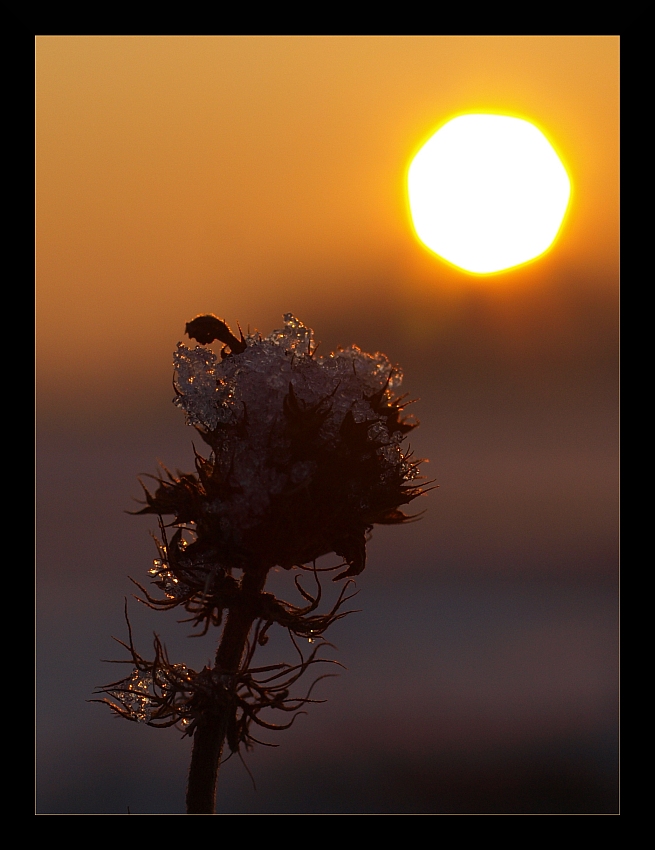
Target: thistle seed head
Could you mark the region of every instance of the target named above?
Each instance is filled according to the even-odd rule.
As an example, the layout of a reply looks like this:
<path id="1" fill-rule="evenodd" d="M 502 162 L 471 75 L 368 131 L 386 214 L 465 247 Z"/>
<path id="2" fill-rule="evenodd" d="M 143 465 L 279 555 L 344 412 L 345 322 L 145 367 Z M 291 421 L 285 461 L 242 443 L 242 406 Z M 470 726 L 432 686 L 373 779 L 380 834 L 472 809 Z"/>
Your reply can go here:
<path id="1" fill-rule="evenodd" d="M 375 523 L 400 523 L 408 518 L 398 509 L 420 495 L 418 464 L 402 447 L 403 439 L 416 424 L 401 417 L 404 404 L 394 394 L 402 382 L 402 372 L 382 353 L 368 354 L 353 346 L 317 357 L 312 330 L 288 313 L 282 328 L 265 337 L 255 333 L 236 339 L 225 323 L 215 317 L 198 317 L 186 326 L 190 336 L 206 339 L 213 335 L 228 345 L 219 358 L 206 344 L 191 348 L 180 342 L 174 355 L 175 402 L 212 450 L 209 458 L 196 457 L 196 475 L 161 477 L 155 494 L 146 493 L 145 513 L 174 514 L 174 525 L 193 523 L 196 539 L 168 561 L 205 563 L 208 569 L 220 569 L 303 565 L 332 552 L 343 558 L 348 568 L 342 575 L 355 576 L 365 567 L 366 535 Z"/>

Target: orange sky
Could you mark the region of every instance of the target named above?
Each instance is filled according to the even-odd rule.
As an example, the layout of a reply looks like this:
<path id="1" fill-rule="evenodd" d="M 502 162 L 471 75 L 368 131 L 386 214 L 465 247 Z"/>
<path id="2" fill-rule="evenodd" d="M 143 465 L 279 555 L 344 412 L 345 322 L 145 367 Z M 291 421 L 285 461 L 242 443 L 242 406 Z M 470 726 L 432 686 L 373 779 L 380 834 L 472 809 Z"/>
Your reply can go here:
<path id="1" fill-rule="evenodd" d="M 100 406 L 103 388 L 137 388 L 162 365 L 170 372 L 170 353 L 187 319 L 207 310 L 267 331 L 289 309 L 315 325 L 323 314 L 365 302 L 379 292 L 398 306 L 399 327 L 411 324 L 417 335 L 431 334 L 430 316 L 445 316 L 462 297 L 496 298 L 506 326 L 521 326 L 527 292 L 546 291 L 554 280 L 608 294 L 616 287 L 618 263 L 618 37 L 40 37 L 36 39 L 37 217 L 37 367 L 42 408 L 88 404 L 89 391 Z M 573 201 L 567 224 L 554 250 L 536 264 L 487 279 L 474 279 L 438 261 L 416 243 L 407 219 L 403 182 L 409 159 L 433 128 L 450 115 L 478 109 L 522 115 L 544 128 L 555 143 L 573 179 Z M 546 301 L 558 316 L 567 312 L 555 296 Z"/>

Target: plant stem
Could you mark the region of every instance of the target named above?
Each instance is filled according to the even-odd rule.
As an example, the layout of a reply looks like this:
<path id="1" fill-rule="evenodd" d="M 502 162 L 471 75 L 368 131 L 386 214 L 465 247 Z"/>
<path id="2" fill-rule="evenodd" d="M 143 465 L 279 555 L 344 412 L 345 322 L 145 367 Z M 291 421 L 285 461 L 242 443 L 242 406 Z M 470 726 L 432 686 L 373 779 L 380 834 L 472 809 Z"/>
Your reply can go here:
<path id="1" fill-rule="evenodd" d="M 234 709 L 230 703 L 216 707 L 215 711 L 207 714 L 198 720 L 198 724 L 194 732 L 194 739 L 187 789 L 187 814 L 213 814 L 215 810 L 216 788 L 219 768 L 231 713 Z M 245 571 L 242 578 L 239 596 L 230 609 L 217 652 L 214 670 L 222 674 L 238 674 L 250 630 L 257 615 L 257 601 L 266 581 L 267 569 L 259 567 Z"/>

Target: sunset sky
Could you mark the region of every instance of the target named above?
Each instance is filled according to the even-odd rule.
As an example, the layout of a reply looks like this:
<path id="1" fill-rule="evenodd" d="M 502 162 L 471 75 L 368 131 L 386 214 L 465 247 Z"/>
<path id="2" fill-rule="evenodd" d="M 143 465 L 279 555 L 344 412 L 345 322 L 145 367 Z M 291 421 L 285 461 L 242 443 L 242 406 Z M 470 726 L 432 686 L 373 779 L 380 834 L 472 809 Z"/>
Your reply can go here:
<path id="1" fill-rule="evenodd" d="M 395 304 L 399 334 L 433 336 L 439 331 L 417 313 L 452 313 L 461 299 L 480 299 L 500 324 L 523 323 L 529 299 L 551 297 L 555 281 L 567 278 L 566 288 L 613 289 L 618 259 L 618 40 L 612 37 L 314 37 L 56 37 L 37 39 L 37 246 L 38 366 L 41 403 L 46 409 L 108 404 L 96 378 L 138 401 L 189 316 L 208 311 L 266 331 L 289 309 L 309 322 L 336 307 L 376 311 L 376 295 Z M 523 116 L 545 129 L 557 146 L 572 178 L 573 194 L 568 221 L 555 250 L 537 265 L 476 281 L 438 261 L 417 243 L 409 224 L 404 177 L 411 158 L 437 125 L 458 113 L 480 110 Z M 564 291 L 557 301 L 576 296 Z"/>
<path id="2" fill-rule="evenodd" d="M 190 468 L 192 435 L 171 403 L 172 353 L 191 317 L 207 312 L 268 334 L 289 311 L 314 328 L 323 352 L 354 343 L 401 363 L 420 424 L 411 443 L 440 488 L 424 499 L 424 520 L 406 529 L 376 529 L 357 607 L 391 612 L 400 586 L 408 621 L 433 593 L 437 614 L 424 613 L 425 632 L 384 631 L 381 620 L 339 638 L 340 660 L 365 674 L 341 678 L 314 719 L 304 719 L 315 738 L 289 737 L 287 772 L 310 770 L 312 747 L 335 757 L 334 776 L 349 769 L 353 740 L 364 749 L 359 769 L 384 752 L 387 724 L 406 725 L 408 750 L 434 752 L 445 752 L 439 729 L 448 730 L 449 750 L 501 752 L 508 734 L 528 776 L 551 743 L 567 772 L 579 741 L 607 741 L 583 763 L 589 796 L 569 805 L 611 806 L 611 780 L 593 765 L 614 763 L 615 701 L 615 577 L 617 544 L 617 352 L 619 249 L 619 38 L 613 37 L 37 37 L 36 41 L 36 348 L 41 706 L 41 811 L 124 811 L 163 765 L 148 730 L 116 722 L 85 702 L 94 686 L 112 679 L 98 659 L 112 656 L 111 633 L 123 638 L 122 599 L 131 592 L 126 576 L 143 577 L 154 554 L 146 521 L 124 515 L 139 494 L 136 474 L 155 471 L 156 461 Z M 526 118 L 546 133 L 567 168 L 573 189 L 565 224 L 552 249 L 534 263 L 489 276 L 468 274 L 440 260 L 417 241 L 410 219 L 405 179 L 412 158 L 437 127 L 458 114 L 486 111 Z M 406 639 L 406 657 L 429 659 L 395 687 L 375 658 L 381 644 L 396 653 Z M 460 652 L 475 666 L 488 650 L 499 664 L 483 695 L 476 673 L 457 680 Z M 493 625 L 483 634 L 469 601 L 487 598 L 495 600 Z M 427 710 L 417 708 L 416 696 L 437 668 Z M 263 787 L 285 745 L 259 764 Z M 183 793 L 158 785 L 164 812 Z M 251 806 L 285 806 L 264 790 Z M 187 750 L 182 753 L 171 769 L 183 785 Z M 65 680 L 75 703 L 66 706 L 57 686 Z M 142 620 L 144 647 L 157 623 Z M 360 741 L 347 705 L 367 731 Z M 373 801 L 360 803 L 385 811 L 383 791 Z M 445 622 L 470 623 L 443 636 Z M 133 768 L 142 779 L 121 784 Z"/>

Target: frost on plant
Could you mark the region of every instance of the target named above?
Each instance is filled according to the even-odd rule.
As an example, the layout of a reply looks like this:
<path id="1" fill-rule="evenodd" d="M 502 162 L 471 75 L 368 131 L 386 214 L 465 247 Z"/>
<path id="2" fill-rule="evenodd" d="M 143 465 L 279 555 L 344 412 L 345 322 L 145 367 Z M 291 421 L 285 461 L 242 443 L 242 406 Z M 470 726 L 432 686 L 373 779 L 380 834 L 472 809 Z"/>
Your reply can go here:
<path id="1" fill-rule="evenodd" d="M 320 639 L 327 627 L 341 616 L 348 583 L 366 567 L 366 539 L 374 524 L 398 524 L 409 519 L 400 509 L 421 494 L 419 463 L 402 444 L 416 423 L 403 417 L 404 400 L 396 396 L 403 374 L 382 353 L 368 354 L 353 346 L 318 357 L 312 330 L 288 313 L 283 327 L 264 337 L 257 333 L 236 337 L 222 320 L 208 314 L 187 323 L 187 334 L 202 345 L 178 344 L 174 357 L 174 402 L 209 447 L 208 457 L 196 453 L 194 473 L 176 475 L 164 469 L 152 491 L 144 486 L 145 505 L 139 513 L 159 516 L 158 556 L 149 572 L 153 589 L 140 586 L 146 604 L 158 609 L 185 608 L 194 624 L 206 632 L 211 625 L 224 626 L 214 668 L 197 672 L 171 664 L 157 640 L 155 662 L 145 662 L 128 643 L 134 673 L 102 690 L 116 713 L 154 726 L 179 723 L 188 735 L 220 715 L 227 717 L 224 731 L 231 750 L 252 742 L 251 724 L 283 729 L 260 716 L 264 709 L 295 712 L 311 698 L 290 698 L 289 688 L 309 666 L 319 662 Z M 264 669 L 252 667 L 253 653 L 275 623 L 288 631 L 298 650 L 297 662 Z M 304 604 L 294 605 L 264 591 L 267 572 L 276 566 L 313 572 L 312 591 L 295 579 Z M 340 560 L 336 580 L 347 579 L 335 605 L 327 613 L 318 613 L 322 590 L 316 560 L 333 552 Z M 295 639 L 301 637 L 315 644 L 309 656 L 304 655 Z M 217 339 L 224 346 L 217 354 L 209 345 Z"/>
<path id="2" fill-rule="evenodd" d="M 364 534 L 373 523 L 403 521 L 398 507 L 418 495 L 411 483 L 417 476 L 417 464 L 401 450 L 401 442 L 413 425 L 400 418 L 402 406 L 393 396 L 403 377 L 383 354 L 368 354 L 353 346 L 321 358 L 314 354 L 313 332 L 288 313 L 283 328 L 267 336 L 247 336 L 243 353 L 222 358 L 203 345 L 191 349 L 180 342 L 174 356 L 176 404 L 211 446 L 214 455 L 210 470 L 202 461 L 197 467 L 207 500 L 201 512 L 205 521 L 211 518 L 216 555 L 228 553 L 229 564 L 256 557 L 287 568 L 334 551 L 348 562 L 347 575 L 356 575 L 364 566 Z M 177 484 L 168 481 L 149 500 L 148 510 L 164 509 Z"/>

